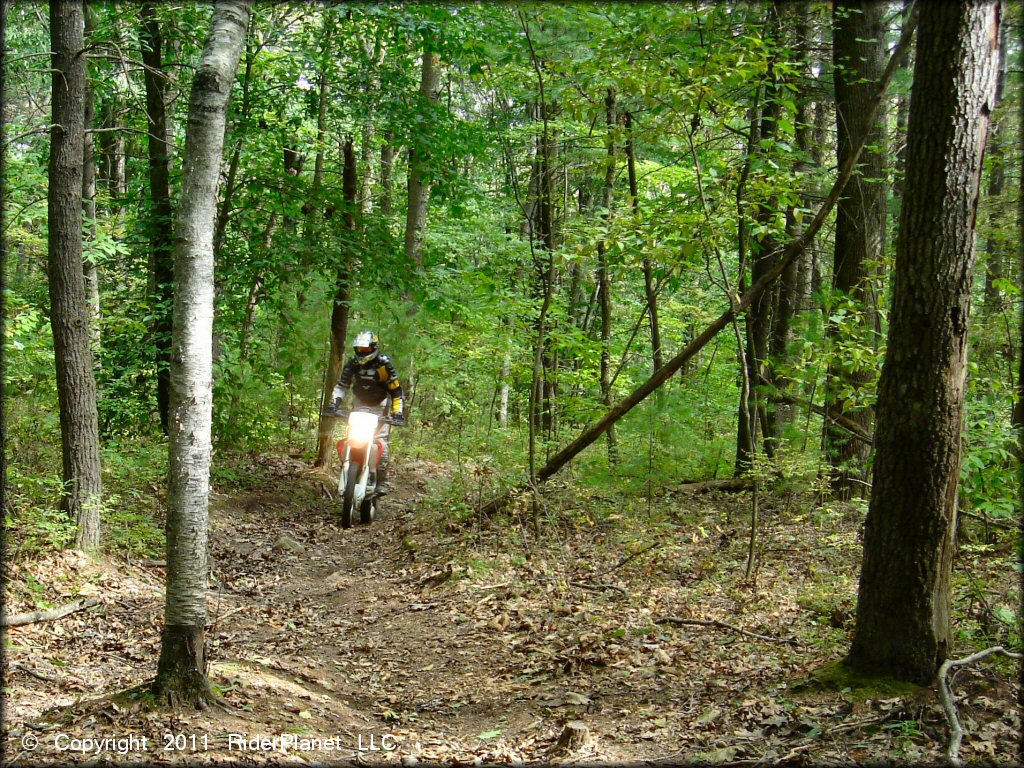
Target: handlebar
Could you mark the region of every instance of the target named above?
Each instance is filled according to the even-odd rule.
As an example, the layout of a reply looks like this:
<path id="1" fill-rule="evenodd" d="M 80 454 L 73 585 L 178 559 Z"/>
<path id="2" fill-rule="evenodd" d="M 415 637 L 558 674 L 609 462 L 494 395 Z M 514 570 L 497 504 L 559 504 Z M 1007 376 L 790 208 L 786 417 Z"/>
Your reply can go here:
<path id="1" fill-rule="evenodd" d="M 324 411 L 324 415 L 336 418 L 346 418 L 351 414 L 351 409 L 339 409 L 328 407 Z M 406 422 L 396 424 L 391 416 L 378 416 L 378 423 L 383 424 L 388 424 L 400 426 L 404 426 Z"/>

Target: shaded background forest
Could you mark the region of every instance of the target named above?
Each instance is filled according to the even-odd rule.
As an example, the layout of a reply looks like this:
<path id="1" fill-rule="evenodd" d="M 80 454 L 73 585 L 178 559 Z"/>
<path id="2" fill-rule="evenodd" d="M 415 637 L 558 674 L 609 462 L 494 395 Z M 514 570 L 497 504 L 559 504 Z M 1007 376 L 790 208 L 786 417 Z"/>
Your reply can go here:
<path id="1" fill-rule="evenodd" d="M 728 306 L 728 295 L 757 277 L 756 253 L 797 234 L 832 182 L 836 161 L 835 51 L 828 6 L 787 3 L 779 20 L 762 4 L 661 5 L 267 6 L 255 10 L 231 103 L 216 231 L 214 484 L 237 479 L 230 452 L 284 449 L 314 460 L 335 307 L 347 307 L 347 332 L 375 328 L 404 380 L 413 422 L 397 439 L 399 455 L 452 461 L 459 469 L 446 497 L 454 516 L 468 512 L 496 487 L 511 485 L 656 369 Z M 871 431 L 870 411 L 883 358 L 912 58 L 898 72 L 884 108 L 883 132 L 869 148 L 880 160 L 879 175 L 859 183 L 885 196 L 878 246 L 842 290 L 833 220 L 773 292 L 744 322 L 724 332 L 574 465 L 573 484 L 614 492 L 624 509 L 647 509 L 662 488 L 749 471 L 804 489 L 863 497 L 870 483 L 868 442 L 849 435 Z M 84 220 L 105 482 L 104 518 L 109 546 L 159 552 L 159 496 L 165 457 L 158 393 L 169 335 L 169 281 L 159 262 L 177 192 L 187 96 L 209 14 L 206 6 L 131 5 L 89 4 L 86 28 L 94 183 Z M 46 283 L 47 31 L 46 6 L 20 2 L 8 8 L 6 219 L 6 385 L 9 450 L 8 523 L 13 551 L 63 545 L 74 525 L 58 513 L 60 441 Z M 1021 356 L 1019 212 L 1021 191 L 1019 8 L 1008 5 L 1002 99 L 995 113 L 983 181 L 961 492 L 965 538 L 981 540 L 1018 511 L 1013 409 Z M 150 174 L 154 112 L 147 76 L 162 85 L 171 157 L 165 198 Z M 878 53 L 883 63 L 900 32 L 903 8 L 878 5 Z M 827 408 L 854 426 L 828 431 L 820 418 Z"/>

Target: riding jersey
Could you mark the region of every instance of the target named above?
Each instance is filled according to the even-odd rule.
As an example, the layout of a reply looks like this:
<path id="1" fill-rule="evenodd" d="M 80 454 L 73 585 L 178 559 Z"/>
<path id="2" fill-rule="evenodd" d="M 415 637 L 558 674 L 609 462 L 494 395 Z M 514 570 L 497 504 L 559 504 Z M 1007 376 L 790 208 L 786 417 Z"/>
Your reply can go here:
<path id="1" fill-rule="evenodd" d="M 403 412 L 403 391 L 394 367 L 388 355 L 380 354 L 366 364 L 360 364 L 355 356 L 346 362 L 338 382 L 334 389 L 334 397 L 343 399 L 351 387 L 356 400 L 367 406 L 381 405 L 388 396 L 392 399 L 392 413 L 397 414 Z"/>

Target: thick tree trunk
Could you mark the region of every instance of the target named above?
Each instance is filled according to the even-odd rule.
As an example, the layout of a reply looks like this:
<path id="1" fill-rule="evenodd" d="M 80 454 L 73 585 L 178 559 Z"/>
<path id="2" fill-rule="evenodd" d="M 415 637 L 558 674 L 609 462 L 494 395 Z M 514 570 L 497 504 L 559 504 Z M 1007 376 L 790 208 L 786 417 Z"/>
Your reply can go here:
<path id="1" fill-rule="evenodd" d="M 885 30 L 887 9 L 883 4 L 869 0 L 851 0 L 835 6 L 833 47 L 838 159 L 840 164 L 864 136 L 867 142 L 858 171 L 847 187 L 837 208 L 833 278 L 833 294 L 853 298 L 859 309 L 858 338 L 846 339 L 834 322 L 828 325 L 827 332 L 835 348 L 843 342 L 864 343 L 876 348 L 877 302 L 871 287 L 872 271 L 884 256 L 887 215 L 886 154 L 886 132 L 884 111 L 869 122 L 864 118 L 885 64 Z M 832 486 L 838 495 L 845 497 L 862 486 L 851 481 L 862 476 L 868 448 L 826 420 L 824 424 L 824 446 L 832 471 Z M 852 404 L 837 393 L 847 390 L 860 391 L 874 375 L 870 370 L 847 368 L 839 351 L 829 365 L 825 399 L 830 411 L 856 422 L 865 432 L 870 432 L 874 410 L 869 406 Z"/>
<path id="2" fill-rule="evenodd" d="M 332 401 L 334 384 L 338 382 L 344 365 L 345 344 L 349 314 L 349 272 L 347 255 L 342 255 L 344 262 L 338 266 L 336 288 L 331 317 L 331 333 L 328 363 L 320 413 L 317 453 L 314 466 L 321 467 L 328 465 L 332 444 L 332 439 L 338 419 L 325 413 Z M 357 193 L 358 189 L 356 161 L 352 140 L 349 136 L 343 147 L 343 193 L 345 205 L 343 216 L 343 226 L 346 232 L 354 232 L 356 228 Z"/>
<path id="3" fill-rule="evenodd" d="M 65 486 L 61 507 L 76 523 L 75 547 L 87 551 L 96 549 L 100 542 L 100 508 L 102 492 L 96 389 L 89 338 L 89 318 L 83 273 L 82 242 L 82 193 L 85 95 L 84 21 L 82 0 L 50 4 L 52 85 L 52 119 L 48 181 L 48 272 L 51 328 L 53 334 L 62 443 L 63 478 Z"/>
<path id="4" fill-rule="evenodd" d="M 612 304 L 609 266 L 606 244 L 603 238 L 597 245 L 598 266 L 596 278 L 598 286 L 601 323 L 600 383 L 601 391 L 601 402 L 608 409 L 612 404 L 611 361 L 611 348 Z M 614 88 L 608 88 L 605 100 L 606 126 L 606 156 L 602 198 L 603 213 L 602 218 L 606 227 L 611 226 L 613 194 L 615 171 L 615 132 L 617 123 L 616 92 Z M 617 439 L 613 425 L 606 431 L 609 465 L 617 465 L 618 457 Z"/>
<path id="5" fill-rule="evenodd" d="M 169 177 L 170 171 L 170 135 L 167 111 L 167 81 L 163 67 L 163 44 L 155 3 L 149 0 L 141 5 L 140 14 L 142 21 L 140 36 L 145 73 L 149 188 L 151 209 L 148 225 L 150 249 L 150 313 L 153 319 L 149 331 L 156 350 L 157 401 L 161 430 L 168 435 L 168 421 L 170 381 L 171 315 L 174 276 L 173 271 L 172 212 Z"/>
<path id="6" fill-rule="evenodd" d="M 859 671 L 888 674 L 924 685 L 930 682 L 950 651 L 950 585 L 957 513 L 961 428 L 965 388 L 970 300 L 974 264 L 973 241 L 983 155 L 997 72 L 999 5 L 989 2 L 923 3 L 908 127 L 907 191 L 901 212 L 887 352 L 879 383 L 873 489 L 864 534 L 864 552 L 853 641 L 848 660 Z"/>
<path id="7" fill-rule="evenodd" d="M 426 227 L 430 187 L 430 183 L 426 176 L 430 161 L 427 138 L 422 136 L 414 139 L 414 144 L 409 149 L 408 200 L 404 247 L 406 259 L 418 267 L 422 267 L 422 250 Z M 424 109 L 428 109 L 438 102 L 440 73 L 437 55 L 431 51 L 429 42 L 423 49 L 420 91 L 420 102 Z"/>
<path id="8" fill-rule="evenodd" d="M 250 18 L 252 0 L 222 0 L 214 7 L 210 33 L 198 64 L 190 98 L 181 195 L 175 230 L 174 268 L 175 276 L 171 370 L 171 409 L 169 447 L 165 619 L 154 692 L 163 701 L 203 706 L 212 697 L 205 671 L 205 626 L 207 613 L 209 472 L 211 455 L 212 392 L 212 337 L 214 302 L 213 238 L 227 108 Z"/>

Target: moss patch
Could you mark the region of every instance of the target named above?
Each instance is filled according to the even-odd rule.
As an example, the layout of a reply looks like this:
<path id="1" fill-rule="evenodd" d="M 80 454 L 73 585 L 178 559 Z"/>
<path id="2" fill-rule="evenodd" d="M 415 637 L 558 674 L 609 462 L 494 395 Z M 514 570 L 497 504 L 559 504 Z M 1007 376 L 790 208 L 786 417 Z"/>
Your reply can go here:
<path id="1" fill-rule="evenodd" d="M 840 659 L 829 663 L 812 672 L 807 678 L 796 683 L 792 689 L 795 693 L 805 693 L 825 691 L 844 692 L 857 699 L 867 699 L 901 697 L 910 697 L 918 692 L 921 686 L 886 676 L 871 676 L 860 673 L 847 666 L 844 659 Z"/>

